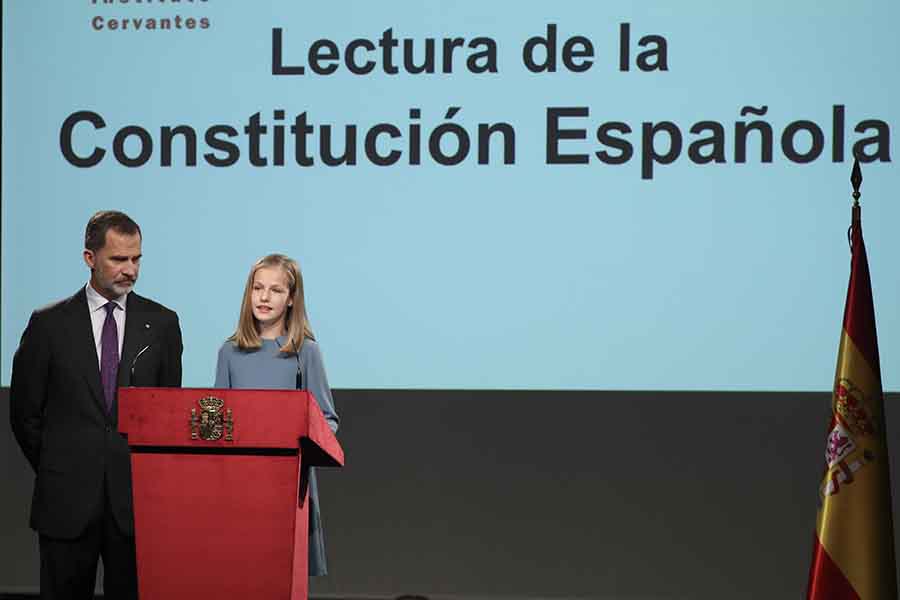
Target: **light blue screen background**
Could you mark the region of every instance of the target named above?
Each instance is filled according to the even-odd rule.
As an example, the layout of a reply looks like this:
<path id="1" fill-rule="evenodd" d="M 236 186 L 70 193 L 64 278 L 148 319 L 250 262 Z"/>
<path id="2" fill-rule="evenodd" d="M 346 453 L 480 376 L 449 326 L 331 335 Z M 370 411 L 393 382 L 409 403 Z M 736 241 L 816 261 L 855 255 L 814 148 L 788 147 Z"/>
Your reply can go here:
<path id="1" fill-rule="evenodd" d="M 345 388 L 450 388 L 816 390 L 831 387 L 849 267 L 849 182 L 854 125 L 865 119 L 885 120 L 895 135 L 899 114 L 897 2 L 817 3 L 641 3 L 342 2 L 324 6 L 295 1 L 95 4 L 83 1 L 3 3 L 2 384 L 8 386 L 13 352 L 32 309 L 75 292 L 89 277 L 81 258 L 84 224 L 94 211 L 113 207 L 131 214 L 144 230 L 144 261 L 137 290 L 178 311 L 185 337 L 184 385 L 211 385 L 217 348 L 233 330 L 247 270 L 257 257 L 278 250 L 299 259 L 304 273 L 308 307 L 333 386 Z M 271 28 L 283 27 L 285 62 L 306 65 L 306 50 L 315 39 L 330 38 L 341 47 L 358 36 L 376 41 L 389 26 L 400 39 L 489 36 L 497 41 L 499 74 L 472 75 L 460 59 L 451 75 L 352 75 L 343 66 L 332 76 L 272 77 Z M 251 167 L 244 136 L 238 165 L 218 169 L 203 162 L 205 128 L 222 123 L 241 129 L 257 110 L 270 126 L 275 108 L 335 126 L 335 149 L 343 148 L 343 124 L 359 124 L 359 165 L 331 167 L 296 167 Z M 899 175 L 892 161 L 863 164 L 863 217 L 873 282 L 885 390 L 900 390 Z M 198 131 L 198 167 L 185 167 L 177 143 L 173 167 L 160 168 L 158 145 L 149 164 L 129 170 L 108 155 L 97 168 L 75 169 L 58 149 L 61 123 L 77 109 L 102 114 L 106 130 L 76 129 L 76 149 L 85 154 L 95 144 L 109 149 L 117 129 L 140 124 L 159 142 L 159 127 L 189 124 Z M 495 150 L 491 165 L 477 165 L 475 151 L 458 167 L 439 166 L 423 151 L 421 167 L 405 164 L 409 108 L 422 108 L 423 140 L 451 105 L 462 107 L 455 120 L 473 132 L 479 123 L 510 122 L 516 129 L 516 164 L 505 166 Z M 587 106 L 591 117 L 563 123 L 587 129 L 588 140 L 561 143 L 563 152 L 596 152 L 595 130 L 604 121 L 627 121 L 636 156 L 624 165 L 545 165 L 545 111 L 547 106 Z M 595 44 L 595 65 L 587 73 L 530 74 L 521 63 L 522 43 L 556 22 L 560 40 L 583 34 Z M 657 165 L 653 180 L 640 179 L 640 123 L 674 120 L 686 138 L 681 157 L 672 165 Z M 761 165 L 756 142 L 749 144 L 747 164 L 734 163 L 734 123 L 744 105 L 766 106 L 775 134 L 774 161 Z M 632 23 L 632 63 L 641 35 L 660 34 L 668 41 L 669 72 L 617 71 L 620 22 Z M 207 31 L 93 31 L 91 17 L 170 17 L 177 14 L 211 19 Z M 779 137 L 789 121 L 814 120 L 825 132 L 825 152 L 809 165 L 791 163 L 780 150 Z M 726 164 L 696 165 L 687 158 L 691 124 L 706 119 L 725 124 Z M 367 127 L 392 122 L 404 132 L 402 161 L 390 168 L 369 164 L 361 149 Z M 845 162 L 831 162 L 831 113 L 833 104 L 846 105 Z"/>

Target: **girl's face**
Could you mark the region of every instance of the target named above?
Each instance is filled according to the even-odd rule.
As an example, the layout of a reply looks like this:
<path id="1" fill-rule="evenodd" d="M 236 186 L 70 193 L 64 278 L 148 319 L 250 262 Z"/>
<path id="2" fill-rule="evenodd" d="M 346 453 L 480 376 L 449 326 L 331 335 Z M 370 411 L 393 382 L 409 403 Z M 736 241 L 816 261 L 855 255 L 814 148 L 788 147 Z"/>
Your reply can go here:
<path id="1" fill-rule="evenodd" d="M 284 325 L 287 308 L 291 306 L 290 291 L 287 275 L 280 267 L 262 267 L 255 272 L 252 285 L 251 297 L 252 311 L 260 333 L 269 333 L 277 336 L 284 334 Z"/>

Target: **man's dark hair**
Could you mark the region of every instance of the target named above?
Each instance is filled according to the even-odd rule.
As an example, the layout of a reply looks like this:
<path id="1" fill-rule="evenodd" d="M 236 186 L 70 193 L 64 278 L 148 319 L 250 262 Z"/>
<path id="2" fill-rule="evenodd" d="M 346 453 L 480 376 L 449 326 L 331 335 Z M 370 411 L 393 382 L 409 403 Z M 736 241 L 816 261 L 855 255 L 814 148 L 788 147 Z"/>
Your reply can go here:
<path id="1" fill-rule="evenodd" d="M 141 235 L 140 226 L 125 213 L 117 211 L 101 211 L 96 213 L 90 218 L 85 231 L 85 248 L 93 252 L 100 250 L 105 244 L 107 231 L 111 229 L 125 235 Z"/>

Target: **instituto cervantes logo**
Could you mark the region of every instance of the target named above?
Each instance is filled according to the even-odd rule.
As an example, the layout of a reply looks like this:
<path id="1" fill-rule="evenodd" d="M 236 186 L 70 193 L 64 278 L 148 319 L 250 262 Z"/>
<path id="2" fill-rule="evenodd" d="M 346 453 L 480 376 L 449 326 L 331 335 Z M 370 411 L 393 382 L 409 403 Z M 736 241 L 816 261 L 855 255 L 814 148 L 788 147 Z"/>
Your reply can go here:
<path id="1" fill-rule="evenodd" d="M 99 32 L 127 32 L 137 33 L 161 31 L 200 31 L 210 29 L 211 19 L 204 14 L 195 14 L 197 9 L 201 9 L 208 5 L 208 0 L 89 0 L 89 5 L 94 10 L 90 20 L 91 30 Z"/>

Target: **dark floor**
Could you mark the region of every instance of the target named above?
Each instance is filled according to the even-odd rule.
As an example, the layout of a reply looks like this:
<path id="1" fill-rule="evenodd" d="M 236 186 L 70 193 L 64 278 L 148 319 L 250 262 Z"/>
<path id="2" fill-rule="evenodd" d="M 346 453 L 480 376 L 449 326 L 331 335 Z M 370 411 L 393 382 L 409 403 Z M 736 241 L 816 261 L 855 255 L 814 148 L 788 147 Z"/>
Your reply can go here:
<path id="1" fill-rule="evenodd" d="M 8 594 L 0 593 L 0 600 L 35 600 L 40 597 L 36 594 Z M 386 600 L 383 598 L 377 598 L 356 597 L 350 598 L 322 597 L 311 596 L 309 600 Z M 402 595 L 394 598 L 393 600 L 428 600 L 427 596 L 411 595 Z M 100 600 L 104 599 L 104 595 L 95 595 L 94 600 Z"/>
<path id="2" fill-rule="evenodd" d="M 39 594 L 8 594 L 0 593 L 0 600 L 38 600 Z M 311 596 L 309 600 L 385 600 L 385 598 L 354 597 L 340 598 L 330 596 L 324 597 Z M 393 600 L 428 600 L 427 596 L 413 595 L 402 595 L 394 598 Z M 93 600 L 100 600 L 104 599 L 104 595 L 96 595 Z"/>

